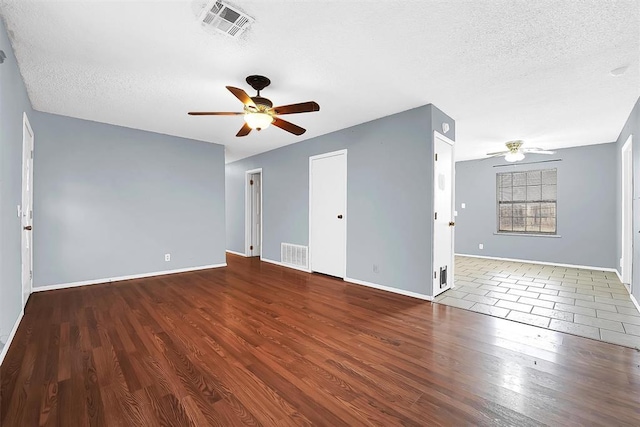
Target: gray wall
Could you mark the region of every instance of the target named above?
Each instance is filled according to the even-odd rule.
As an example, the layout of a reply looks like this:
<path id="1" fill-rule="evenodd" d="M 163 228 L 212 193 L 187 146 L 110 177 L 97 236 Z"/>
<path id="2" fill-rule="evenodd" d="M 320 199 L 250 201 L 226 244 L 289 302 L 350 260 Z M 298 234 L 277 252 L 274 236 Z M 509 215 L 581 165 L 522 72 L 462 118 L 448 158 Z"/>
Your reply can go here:
<path id="1" fill-rule="evenodd" d="M 0 18 L 0 50 L 4 51 L 7 57 L 0 67 L 0 342 L 5 342 L 21 311 L 21 224 L 17 214 L 17 206 L 21 204 L 22 134 L 23 112 L 27 113 L 28 117 L 32 119 L 32 108 L 9 41 L 4 23 Z"/>
<path id="2" fill-rule="evenodd" d="M 616 233 L 616 183 L 619 179 L 616 167 L 616 144 L 610 143 L 558 150 L 552 156 L 528 154 L 524 162 L 505 167 L 492 166 L 509 164 L 502 158 L 456 162 L 456 236 L 455 241 L 456 253 L 610 268 L 617 266 L 615 255 Z M 496 172 L 540 169 L 557 167 L 558 175 L 557 229 L 559 237 L 496 235 Z M 521 163 L 562 158 L 563 161 L 528 165 Z M 484 250 L 477 248 L 480 243 L 484 244 Z M 466 209 L 461 209 L 461 203 L 466 203 Z"/>
<path id="3" fill-rule="evenodd" d="M 633 228 L 634 235 L 633 248 L 633 294 L 637 301 L 640 301 L 640 97 L 631 112 L 620 134 L 616 143 L 617 161 L 617 197 L 616 204 L 617 208 L 616 217 L 617 221 L 616 238 L 616 252 L 618 261 L 621 256 L 621 160 L 621 150 L 629 135 L 633 135 L 633 142 L 632 146 L 633 158 Z M 618 262 L 616 266 L 620 270 Z"/>
<path id="4" fill-rule="evenodd" d="M 453 120 L 432 105 L 428 105 L 298 143 L 229 164 L 226 169 L 227 249 L 244 253 L 244 184 L 245 171 L 263 167 L 263 258 L 280 261 L 280 242 L 308 245 L 309 157 L 315 155 L 342 149 L 348 149 L 347 218 L 347 277 L 428 295 L 431 293 L 431 276 L 432 196 L 432 122 L 439 128 L 444 119 L 452 126 L 446 136 L 453 139 L 455 128 Z M 373 273 L 373 264 L 378 264 L 379 272 Z"/>
<path id="5" fill-rule="evenodd" d="M 34 176 L 34 287 L 225 263 L 224 146 L 44 113 L 35 112 L 32 124 L 35 135 Z M 164 262 L 164 253 L 171 253 L 171 262 Z"/>

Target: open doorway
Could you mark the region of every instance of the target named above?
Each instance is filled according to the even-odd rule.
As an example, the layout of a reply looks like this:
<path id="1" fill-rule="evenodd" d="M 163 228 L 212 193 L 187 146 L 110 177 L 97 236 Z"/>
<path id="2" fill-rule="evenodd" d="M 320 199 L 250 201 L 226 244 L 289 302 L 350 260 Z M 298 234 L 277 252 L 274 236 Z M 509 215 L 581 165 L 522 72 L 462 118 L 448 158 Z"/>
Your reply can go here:
<path id="1" fill-rule="evenodd" d="M 630 292 L 631 292 L 633 247 L 632 199 L 633 195 L 632 162 L 632 135 L 630 135 L 622 148 L 621 155 L 622 161 L 621 190 L 622 196 L 621 200 L 622 204 L 622 227 L 621 232 L 622 252 L 622 256 L 620 261 L 622 281 Z"/>
<path id="2" fill-rule="evenodd" d="M 246 171 L 245 179 L 246 183 L 245 188 L 245 194 L 246 198 L 245 207 L 245 255 L 248 257 L 261 257 L 262 251 L 262 189 L 263 185 L 262 174 L 262 168 Z"/>

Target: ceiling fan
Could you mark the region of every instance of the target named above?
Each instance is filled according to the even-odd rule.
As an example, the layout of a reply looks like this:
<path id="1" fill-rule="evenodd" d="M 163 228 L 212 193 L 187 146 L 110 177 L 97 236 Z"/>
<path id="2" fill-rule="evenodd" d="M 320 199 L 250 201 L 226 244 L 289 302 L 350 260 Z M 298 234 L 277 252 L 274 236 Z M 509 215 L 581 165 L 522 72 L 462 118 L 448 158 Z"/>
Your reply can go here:
<path id="1" fill-rule="evenodd" d="M 525 157 L 525 153 L 546 154 L 554 154 L 554 151 L 545 150 L 540 148 L 523 148 L 523 140 L 513 140 L 505 143 L 507 150 L 499 152 L 487 153 L 487 156 L 494 157 L 503 156 L 507 162 L 515 162 L 523 160 Z"/>
<path id="2" fill-rule="evenodd" d="M 225 87 L 244 104 L 244 112 L 189 112 L 188 115 L 244 115 L 245 123 L 235 137 L 242 137 L 247 135 L 254 129 L 259 131 L 266 128 L 271 124 L 295 135 L 302 135 L 307 130 L 280 118 L 279 115 L 320 111 L 320 106 L 316 102 L 312 101 L 275 107 L 269 99 L 260 96 L 260 91 L 271 84 L 270 80 L 266 77 L 258 75 L 251 75 L 246 78 L 247 83 L 257 91 L 257 96 L 251 97 L 242 89 L 230 86 Z"/>

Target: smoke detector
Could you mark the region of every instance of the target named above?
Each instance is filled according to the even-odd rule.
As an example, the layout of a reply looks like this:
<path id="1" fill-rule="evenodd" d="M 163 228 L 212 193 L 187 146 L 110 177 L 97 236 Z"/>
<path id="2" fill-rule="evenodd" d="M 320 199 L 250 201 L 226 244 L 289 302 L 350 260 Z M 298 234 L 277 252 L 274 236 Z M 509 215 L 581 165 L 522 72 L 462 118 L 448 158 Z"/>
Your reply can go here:
<path id="1" fill-rule="evenodd" d="M 211 29 L 225 34 L 231 37 L 236 38 L 246 30 L 254 20 L 243 12 L 225 2 L 218 0 L 213 0 L 206 5 L 199 16 L 199 20 L 202 26 L 207 29 Z"/>

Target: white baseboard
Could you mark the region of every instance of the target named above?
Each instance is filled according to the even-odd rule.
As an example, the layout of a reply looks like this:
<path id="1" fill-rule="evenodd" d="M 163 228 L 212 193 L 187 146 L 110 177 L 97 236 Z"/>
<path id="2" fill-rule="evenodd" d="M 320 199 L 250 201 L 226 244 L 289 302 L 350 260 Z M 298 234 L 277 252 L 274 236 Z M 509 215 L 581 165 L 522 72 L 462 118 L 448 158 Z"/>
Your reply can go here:
<path id="1" fill-rule="evenodd" d="M 427 295 L 417 293 L 396 288 L 381 285 L 356 279 L 345 277 L 343 280 L 346 282 L 369 287 L 394 293 L 406 296 L 417 298 L 423 300 L 432 301 L 433 298 Z M 261 258 L 261 262 L 262 261 L 280 266 L 289 268 L 309 273 L 311 273 L 311 270 L 307 269 L 264 258 Z"/>
<path id="2" fill-rule="evenodd" d="M 264 258 L 261 257 L 260 260 L 269 263 L 284 267 L 293 269 L 309 273 L 311 272 L 310 270 L 305 268 L 292 265 Z"/>
<path id="3" fill-rule="evenodd" d="M 433 297 L 426 295 L 410 291 L 400 289 L 377 284 L 370 282 L 364 281 L 357 279 L 346 277 L 345 276 L 344 281 L 355 284 L 369 287 L 389 292 L 411 297 L 419 299 L 428 301 L 432 301 Z"/>
<path id="4" fill-rule="evenodd" d="M 229 253 L 243 257 L 247 257 L 246 254 L 227 249 L 226 252 Z"/>
<path id="5" fill-rule="evenodd" d="M 2 349 L 2 351 L 0 354 L 0 366 L 3 362 L 3 361 L 14 338 L 20 323 L 24 315 L 24 309 L 22 309 L 10 333 L 7 341 Z"/>
<path id="6" fill-rule="evenodd" d="M 155 272 L 145 273 L 133 275 L 91 280 L 52 285 L 34 287 L 31 292 L 38 292 L 84 286 L 120 281 L 143 278 L 165 275 L 179 273 L 209 269 L 218 268 L 227 266 L 226 262 L 221 264 L 217 264 L 171 270 Z"/>
<path id="7" fill-rule="evenodd" d="M 540 261 L 518 259 L 498 257 L 486 256 L 475 255 L 456 253 L 455 256 L 461 256 L 474 258 L 489 259 L 502 261 L 506 261 L 523 263 L 556 266 L 570 268 L 574 268 L 591 270 L 602 271 L 614 272 L 619 275 L 616 269 L 612 268 L 589 266 L 570 264 L 557 263 Z"/>
<path id="8" fill-rule="evenodd" d="M 624 283 L 621 275 L 618 271 L 617 269 L 614 269 L 617 276 L 621 283 Z"/>
<path id="9" fill-rule="evenodd" d="M 637 310 L 640 312 L 640 304 L 634 296 L 635 295 L 630 294 L 630 298 L 631 300 L 634 304 Z"/>

